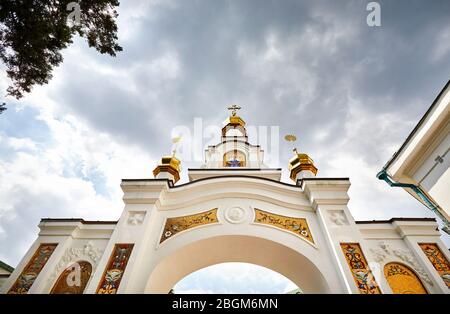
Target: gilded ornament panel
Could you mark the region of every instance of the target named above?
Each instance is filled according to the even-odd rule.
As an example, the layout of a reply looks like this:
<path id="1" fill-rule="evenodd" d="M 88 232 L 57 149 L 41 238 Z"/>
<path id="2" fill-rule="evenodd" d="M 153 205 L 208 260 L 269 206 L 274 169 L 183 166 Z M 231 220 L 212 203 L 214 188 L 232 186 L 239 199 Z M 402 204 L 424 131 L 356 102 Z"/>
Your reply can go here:
<path id="1" fill-rule="evenodd" d="M 174 235 L 186 230 L 203 225 L 205 225 L 218 222 L 217 212 L 217 208 L 204 212 L 192 215 L 176 217 L 171 218 L 167 218 L 163 232 L 160 239 L 160 244 L 166 240 Z"/>
<path id="2" fill-rule="evenodd" d="M 135 244 L 115 244 L 115 246 L 108 263 L 99 285 L 97 289 L 97 294 L 116 294 L 123 276 L 126 267 L 133 248 Z"/>
<path id="3" fill-rule="evenodd" d="M 393 262 L 385 265 L 384 270 L 384 274 L 386 279 L 394 294 L 428 294 L 422 283 L 416 274 L 408 267 L 402 264 Z"/>
<path id="4" fill-rule="evenodd" d="M 92 272 L 92 266 L 89 262 L 85 261 L 79 261 L 66 268 L 60 276 L 51 290 L 50 294 L 83 294 L 85 288 L 91 276 Z"/>
<path id="5" fill-rule="evenodd" d="M 261 210 L 255 208 L 255 218 L 254 222 L 267 225 L 273 226 L 287 231 L 295 234 L 299 236 L 312 243 L 314 243 L 309 227 L 307 223 L 306 219 L 279 215 Z"/>
<path id="6" fill-rule="evenodd" d="M 7 293 L 9 294 L 26 294 L 29 290 L 37 277 L 43 268 L 54 251 L 57 245 L 58 244 L 41 244 L 40 245 L 29 262 L 20 275 L 14 284 Z"/>
<path id="7" fill-rule="evenodd" d="M 419 245 L 440 276 L 450 290 L 450 264 L 436 243 L 419 243 Z"/>
<path id="8" fill-rule="evenodd" d="M 366 259 L 358 243 L 342 243 L 340 244 L 348 265 L 352 273 L 355 283 L 359 290 L 363 294 L 382 294 L 369 267 Z"/>

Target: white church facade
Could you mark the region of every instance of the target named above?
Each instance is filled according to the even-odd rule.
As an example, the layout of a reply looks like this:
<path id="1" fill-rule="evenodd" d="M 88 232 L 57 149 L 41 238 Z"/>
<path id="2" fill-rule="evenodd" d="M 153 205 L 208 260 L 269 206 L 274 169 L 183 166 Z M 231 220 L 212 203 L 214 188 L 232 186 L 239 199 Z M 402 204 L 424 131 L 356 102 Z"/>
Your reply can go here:
<path id="1" fill-rule="evenodd" d="M 124 209 L 118 221 L 86 221 L 82 219 L 42 219 L 39 225 L 40 231 L 36 240 L 0 289 L 0 293 L 83 293 L 87 294 L 142 293 L 168 293 L 177 282 L 196 270 L 222 262 L 246 262 L 269 268 L 289 278 L 305 293 L 379 294 L 404 293 L 450 293 L 450 253 L 440 238 L 437 222 L 433 219 L 395 218 L 385 221 L 355 221 L 348 208 L 350 180 L 346 178 L 328 178 L 317 176 L 317 169 L 309 155 L 295 151 L 289 165 L 291 183 L 281 181 L 281 169 L 268 168 L 263 161 L 263 149 L 249 143 L 244 122 L 234 110 L 223 126 L 221 142 L 207 148 L 205 164 L 201 168 L 188 170 L 189 183 L 177 184 L 180 177 L 181 163 L 174 155 L 164 157 L 154 171 L 152 179 L 130 179 L 122 181 Z"/>

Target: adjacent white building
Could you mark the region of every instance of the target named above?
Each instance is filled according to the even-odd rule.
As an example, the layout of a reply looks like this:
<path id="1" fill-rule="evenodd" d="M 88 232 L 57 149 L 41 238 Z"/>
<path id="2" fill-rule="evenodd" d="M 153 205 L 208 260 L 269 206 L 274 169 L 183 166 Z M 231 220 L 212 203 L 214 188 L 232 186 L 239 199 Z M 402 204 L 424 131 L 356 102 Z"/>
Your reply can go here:
<path id="1" fill-rule="evenodd" d="M 379 174 L 380 178 L 385 180 L 392 185 L 401 187 L 432 210 L 442 221 L 444 226 L 443 230 L 450 234 L 450 119 L 450 81 L 449 81 L 405 141 Z"/>
<path id="2" fill-rule="evenodd" d="M 15 269 L 2 261 L 0 261 L 0 289 L 3 284 L 9 277 L 13 271 Z"/>
<path id="3" fill-rule="evenodd" d="M 244 121 L 234 112 L 225 122 L 220 143 L 207 148 L 205 164 L 196 169 L 188 169 L 189 182 L 178 185 L 181 161 L 174 156 L 165 156 L 153 172 L 155 178 L 123 180 L 121 184 L 123 192 L 124 210 L 118 221 L 86 221 L 82 219 L 42 219 L 39 225 L 40 231 L 37 238 L 0 291 L 7 293 L 168 293 L 175 284 L 187 275 L 202 268 L 222 262 L 246 262 L 263 266 L 278 272 L 293 281 L 305 293 L 450 293 L 450 258 L 448 250 L 442 242 L 435 219 L 419 219 L 395 218 L 385 221 L 355 221 L 348 209 L 350 180 L 346 178 L 328 178 L 317 176 L 318 171 L 308 154 L 295 151 L 288 165 L 292 182 L 281 182 L 281 169 L 268 168 L 263 161 L 263 151 L 260 146 L 249 144 Z"/>

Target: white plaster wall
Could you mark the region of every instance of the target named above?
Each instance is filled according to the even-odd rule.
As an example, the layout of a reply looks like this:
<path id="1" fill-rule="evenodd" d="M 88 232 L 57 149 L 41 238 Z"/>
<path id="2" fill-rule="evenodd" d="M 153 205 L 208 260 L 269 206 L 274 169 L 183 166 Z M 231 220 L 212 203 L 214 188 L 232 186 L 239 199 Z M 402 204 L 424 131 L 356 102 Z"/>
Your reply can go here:
<path id="1" fill-rule="evenodd" d="M 8 279 L 9 278 L 4 278 L 0 277 L 0 290 L 3 285 Z"/>
<path id="2" fill-rule="evenodd" d="M 433 151 L 427 154 L 428 156 L 412 175 L 415 181 L 419 183 L 439 205 L 446 213 L 449 218 L 450 216 L 450 137 L 450 132 L 448 132 L 442 140 L 441 138 Z M 439 156 L 443 158 L 443 162 L 437 162 L 436 159 Z M 450 131 L 450 127 L 447 127 L 448 131 Z"/>

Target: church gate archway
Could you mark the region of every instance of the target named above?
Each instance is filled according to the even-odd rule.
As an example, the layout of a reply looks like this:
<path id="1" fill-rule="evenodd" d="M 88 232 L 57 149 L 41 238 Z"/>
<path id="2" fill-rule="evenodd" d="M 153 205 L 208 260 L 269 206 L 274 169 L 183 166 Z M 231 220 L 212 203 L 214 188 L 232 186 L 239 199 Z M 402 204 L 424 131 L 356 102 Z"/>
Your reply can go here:
<path id="1" fill-rule="evenodd" d="M 238 235 L 228 235 L 208 238 L 191 243 L 176 249 L 158 263 L 153 269 L 146 284 L 145 293 L 168 293 L 173 286 L 183 278 L 193 272 L 208 266 L 228 262 L 244 262 L 262 266 L 280 273 L 295 283 L 305 293 L 329 293 L 330 289 L 322 272 L 306 257 L 300 253 L 280 243 L 259 237 Z"/>

